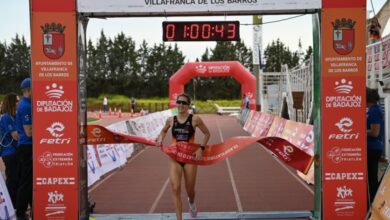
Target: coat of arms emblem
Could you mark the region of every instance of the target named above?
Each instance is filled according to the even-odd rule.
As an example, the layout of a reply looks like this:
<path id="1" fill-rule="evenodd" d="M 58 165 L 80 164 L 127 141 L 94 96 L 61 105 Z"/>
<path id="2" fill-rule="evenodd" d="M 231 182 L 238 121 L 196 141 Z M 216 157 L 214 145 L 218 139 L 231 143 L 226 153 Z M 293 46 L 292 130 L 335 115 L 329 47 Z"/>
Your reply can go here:
<path id="1" fill-rule="evenodd" d="M 341 55 L 346 55 L 352 52 L 352 51 L 354 47 L 354 26 L 356 22 L 350 19 L 343 18 L 341 19 L 336 19 L 335 22 L 332 22 L 333 28 L 333 48 L 336 52 L 337 53 Z"/>
<path id="2" fill-rule="evenodd" d="M 58 24 L 54 23 L 49 24 L 47 22 L 44 26 L 40 26 L 43 32 L 43 52 L 45 56 L 51 59 L 57 59 L 63 56 L 65 49 L 65 37 L 64 32 L 65 26 L 59 23 Z"/>

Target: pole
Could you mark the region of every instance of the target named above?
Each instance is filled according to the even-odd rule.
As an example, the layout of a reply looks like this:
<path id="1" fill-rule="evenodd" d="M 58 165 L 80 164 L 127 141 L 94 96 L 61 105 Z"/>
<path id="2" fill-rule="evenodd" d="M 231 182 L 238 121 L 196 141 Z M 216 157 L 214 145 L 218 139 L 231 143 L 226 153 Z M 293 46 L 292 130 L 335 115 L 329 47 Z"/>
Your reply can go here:
<path id="1" fill-rule="evenodd" d="M 261 86 L 260 76 L 261 68 L 261 60 L 262 38 L 262 16 L 260 15 L 254 15 L 253 18 L 253 62 L 254 74 L 256 78 L 256 109 L 257 111 L 261 111 L 262 102 L 263 98 Z"/>

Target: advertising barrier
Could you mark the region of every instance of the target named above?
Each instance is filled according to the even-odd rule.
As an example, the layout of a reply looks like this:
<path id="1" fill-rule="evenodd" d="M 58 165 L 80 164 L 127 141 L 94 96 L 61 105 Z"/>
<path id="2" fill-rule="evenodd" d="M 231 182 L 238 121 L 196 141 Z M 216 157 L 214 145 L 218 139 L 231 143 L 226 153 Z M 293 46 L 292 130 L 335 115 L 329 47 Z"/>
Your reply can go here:
<path id="1" fill-rule="evenodd" d="M 10 198 L 5 182 L 1 173 L 0 174 L 0 220 L 11 220 L 16 219 L 16 216 L 15 211 Z"/>
<path id="2" fill-rule="evenodd" d="M 388 166 L 384 176 L 383 176 L 382 180 L 372 204 L 371 210 L 371 215 L 369 219 L 370 220 L 390 220 L 390 174 L 389 170 L 390 166 Z"/>
<path id="3" fill-rule="evenodd" d="M 116 136 L 110 139 L 106 139 L 105 128 L 101 127 L 94 127 L 88 134 L 87 156 L 88 174 L 88 187 L 91 186 L 102 178 L 105 174 L 118 168 L 124 165 L 133 154 L 134 150 L 134 145 L 129 143 L 127 140 L 121 140 L 121 136 Z M 124 120 L 107 126 L 107 129 L 124 134 L 134 138 L 134 143 L 142 143 L 143 140 L 151 140 L 142 144 L 150 144 L 155 142 L 150 141 L 157 138 L 157 136 L 163 127 L 167 118 L 175 114 L 176 110 L 172 109 L 150 114 L 140 117 Z"/>

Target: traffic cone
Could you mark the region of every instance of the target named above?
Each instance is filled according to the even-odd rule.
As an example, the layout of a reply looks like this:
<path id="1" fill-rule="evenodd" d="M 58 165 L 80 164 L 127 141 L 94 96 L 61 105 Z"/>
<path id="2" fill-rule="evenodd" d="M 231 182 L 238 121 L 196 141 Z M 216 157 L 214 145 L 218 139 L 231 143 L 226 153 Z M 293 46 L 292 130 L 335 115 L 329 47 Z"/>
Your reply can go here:
<path id="1" fill-rule="evenodd" d="M 109 111 L 109 115 L 111 115 L 112 114 L 112 110 L 110 106 Z"/>
<path id="2" fill-rule="evenodd" d="M 121 109 L 119 109 L 118 116 L 118 118 L 121 118 L 122 117 L 122 113 Z"/>
<path id="3" fill-rule="evenodd" d="M 140 115 L 140 116 L 144 116 L 145 114 L 144 110 L 142 109 L 141 108 Z"/>
<path id="4" fill-rule="evenodd" d="M 100 120 L 102 117 L 102 113 L 100 109 L 99 111 L 99 114 L 98 115 Z"/>

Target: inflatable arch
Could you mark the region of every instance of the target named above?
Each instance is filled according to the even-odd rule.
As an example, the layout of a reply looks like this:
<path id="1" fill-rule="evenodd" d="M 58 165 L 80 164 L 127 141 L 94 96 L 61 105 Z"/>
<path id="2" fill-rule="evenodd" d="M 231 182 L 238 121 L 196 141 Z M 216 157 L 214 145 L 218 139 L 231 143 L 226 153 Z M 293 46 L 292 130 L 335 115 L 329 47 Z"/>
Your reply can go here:
<path id="1" fill-rule="evenodd" d="M 222 61 L 220 62 L 193 62 L 187 63 L 180 68 L 175 74 L 170 77 L 169 84 L 169 91 L 170 107 L 174 107 L 176 105 L 175 100 L 176 102 L 177 95 L 184 92 L 184 86 L 191 78 L 196 77 L 218 77 L 231 76 L 235 78 L 241 85 L 241 92 L 249 97 L 250 103 L 250 109 L 255 109 L 256 105 L 255 101 L 256 99 L 256 80 L 255 76 L 246 69 L 242 64 L 237 61 Z"/>

